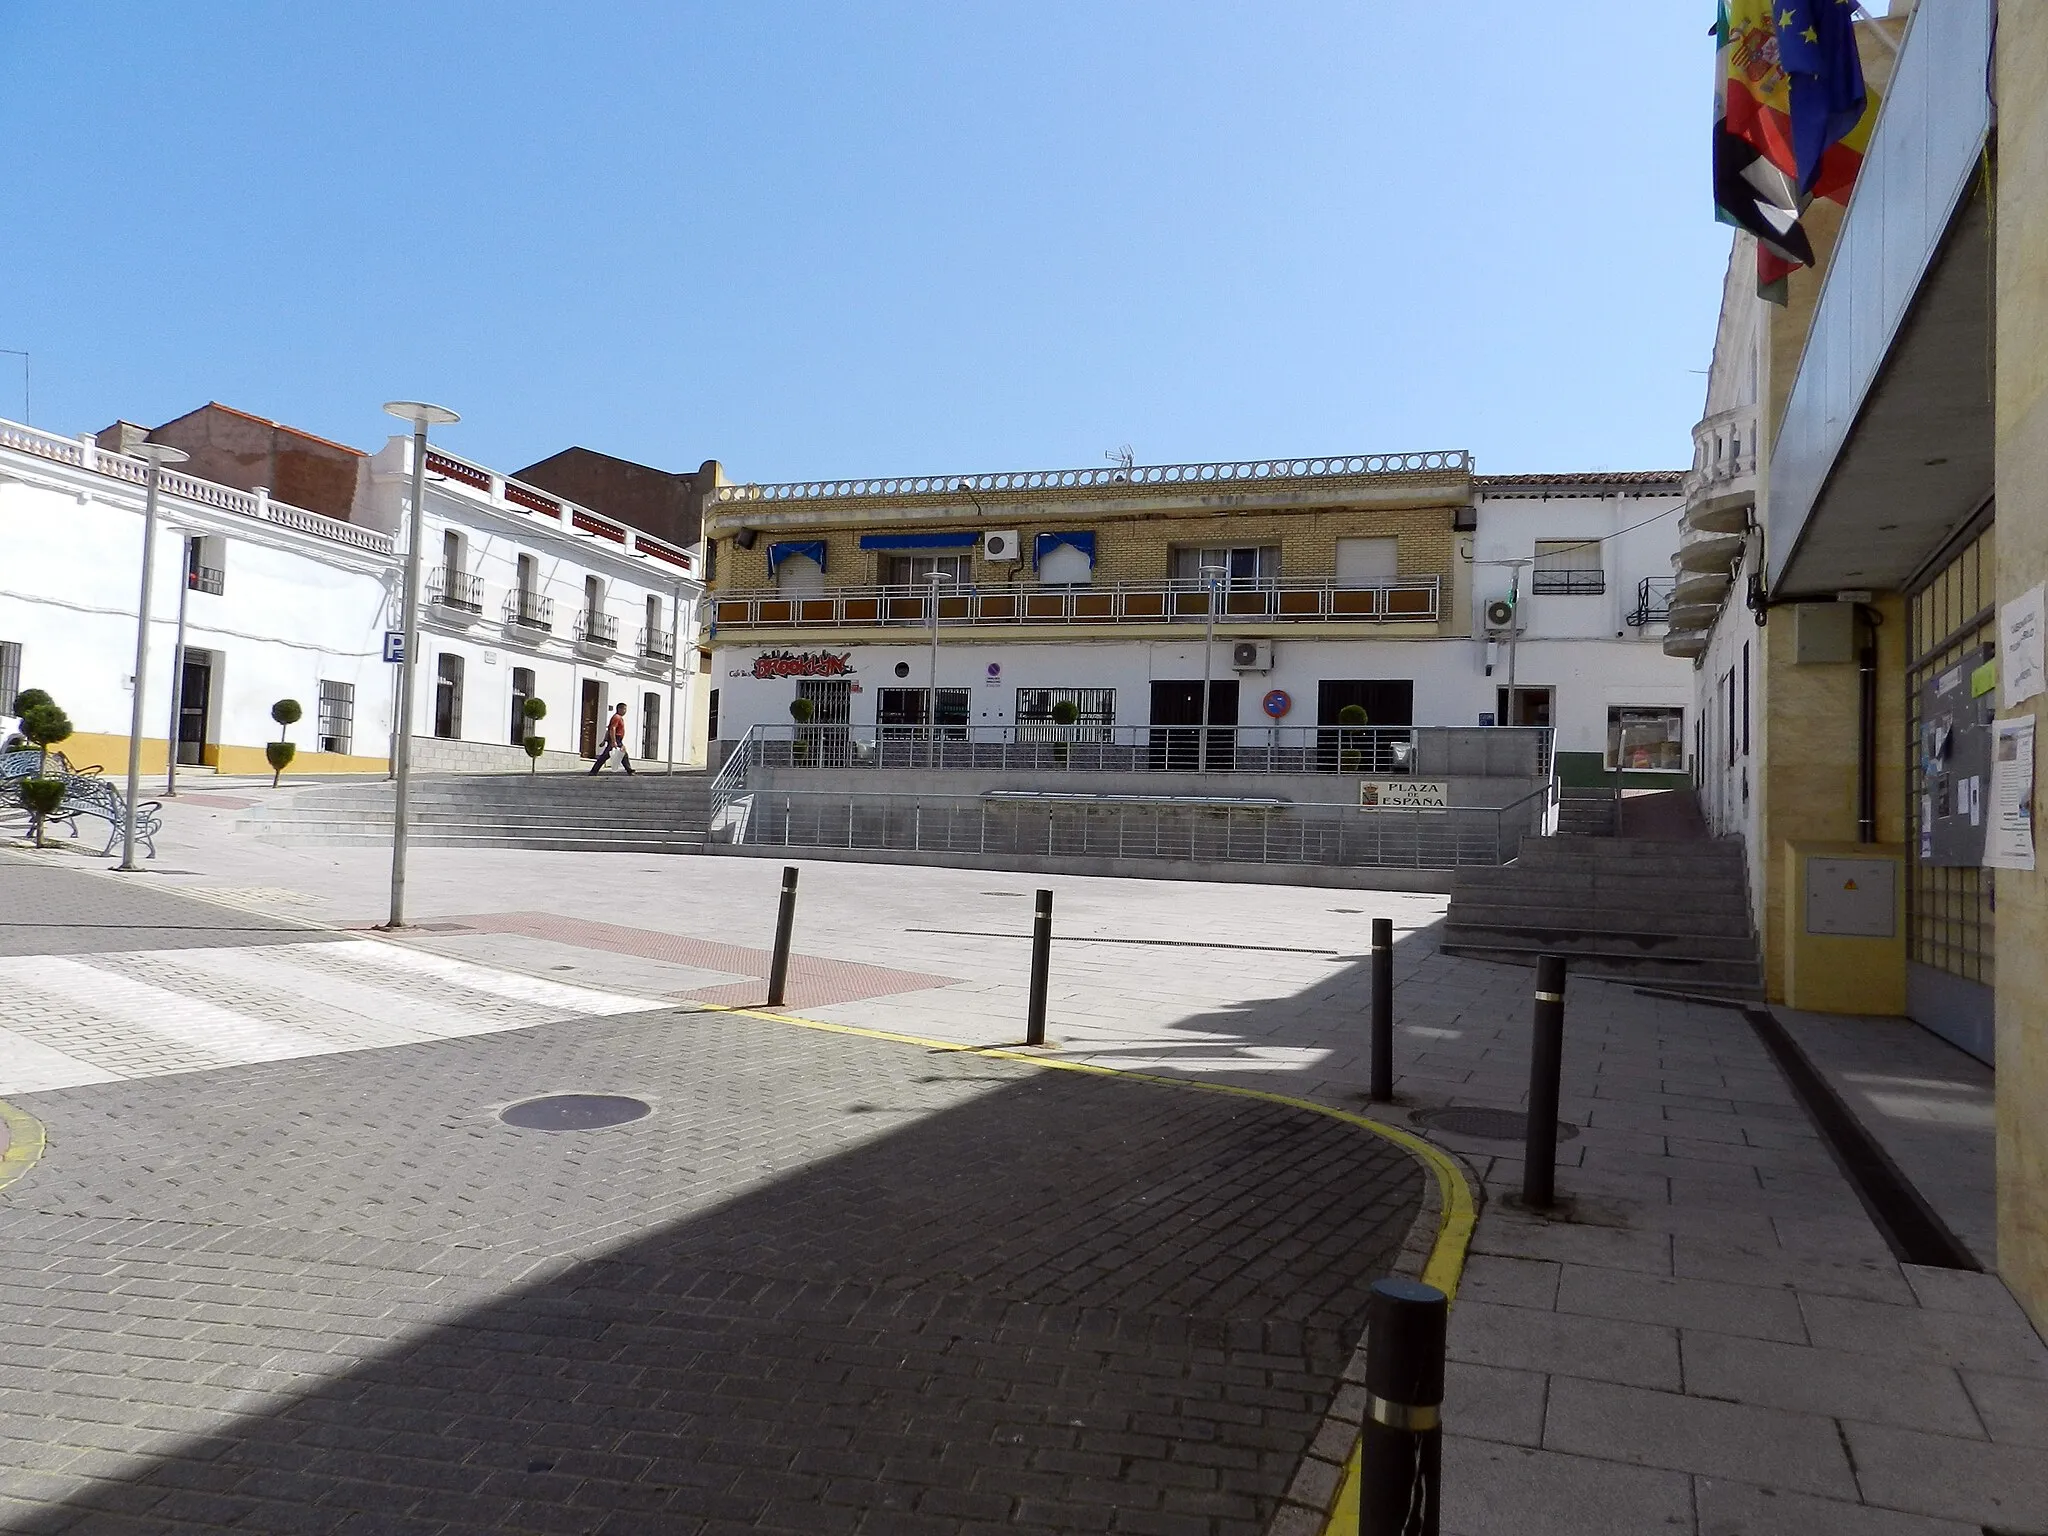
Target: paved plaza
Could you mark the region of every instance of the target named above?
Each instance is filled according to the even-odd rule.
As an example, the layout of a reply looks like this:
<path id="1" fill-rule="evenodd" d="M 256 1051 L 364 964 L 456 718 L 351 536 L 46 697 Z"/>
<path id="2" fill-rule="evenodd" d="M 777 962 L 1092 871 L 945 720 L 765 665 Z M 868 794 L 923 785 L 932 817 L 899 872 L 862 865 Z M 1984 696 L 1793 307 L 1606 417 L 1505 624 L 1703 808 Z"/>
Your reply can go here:
<path id="1" fill-rule="evenodd" d="M 1216 1086 L 1366 1113 L 1365 939 L 1372 916 L 1396 922 L 1398 1104 L 1369 1110 L 1394 1125 L 1446 1104 L 1519 1107 L 1526 1089 L 1530 973 L 1437 953 L 1441 896 L 1035 876 L 836 863 L 804 864 L 789 1008 L 836 1031 L 735 1011 L 762 997 L 779 862 L 443 849 L 416 852 L 405 942 L 376 935 L 388 865 L 376 849 L 275 849 L 233 831 L 235 805 L 175 805 L 155 872 L 121 878 L 74 854 L 0 855 L 0 964 L 7 978 L 0 1096 L 43 1126 L 48 1149 L 0 1195 L 0 1489 L 3 1530 L 684 1530 L 1320 1532 L 1342 1473 L 1363 1287 L 1428 1244 L 1430 1179 L 1404 1150 L 1346 1120 Z M 1559 1213 L 1521 1211 L 1515 1144 L 1438 1134 L 1483 1203 L 1453 1310 L 1443 1529 L 1460 1536 L 1662 1531 L 1705 1536 L 2037 1536 L 2048 1531 L 2048 1351 L 1994 1275 L 1900 1264 L 1739 1012 L 1574 979 L 1568 1005 Z M 1970 1119 L 1919 1038 L 1872 1051 L 1836 1028 L 1831 1053 L 1864 1060 L 1859 1099 L 1912 1122 L 1904 1160 L 1945 1196 L 1983 1183 Z M 1050 1060 L 1119 1069 L 1094 1075 L 973 1049 L 1021 1040 L 1031 891 L 1057 892 Z M 495 1118 L 505 1105 L 554 1090 L 633 1094 L 654 1112 L 601 1132 L 516 1131 Z"/>

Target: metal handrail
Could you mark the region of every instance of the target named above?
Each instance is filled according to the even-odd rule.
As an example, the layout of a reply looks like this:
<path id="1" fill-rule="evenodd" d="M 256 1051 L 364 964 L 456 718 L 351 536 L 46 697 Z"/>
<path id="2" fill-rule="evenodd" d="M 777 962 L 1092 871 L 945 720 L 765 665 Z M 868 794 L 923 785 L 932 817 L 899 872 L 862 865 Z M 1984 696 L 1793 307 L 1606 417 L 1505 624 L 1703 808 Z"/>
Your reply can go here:
<path id="1" fill-rule="evenodd" d="M 947 587 L 936 598 L 942 626 L 1207 622 L 1212 599 L 1209 583 L 1198 580 L 1165 580 L 1071 586 L 1008 584 Z M 1223 583 L 1214 617 L 1225 622 L 1436 622 L 1442 613 L 1441 579 L 1428 573 L 1384 582 L 1346 583 L 1324 578 L 1275 578 Z M 917 585 L 868 585 L 826 588 L 815 592 L 745 589 L 713 594 L 713 612 L 721 629 L 769 628 L 929 626 L 933 620 L 931 588 Z"/>

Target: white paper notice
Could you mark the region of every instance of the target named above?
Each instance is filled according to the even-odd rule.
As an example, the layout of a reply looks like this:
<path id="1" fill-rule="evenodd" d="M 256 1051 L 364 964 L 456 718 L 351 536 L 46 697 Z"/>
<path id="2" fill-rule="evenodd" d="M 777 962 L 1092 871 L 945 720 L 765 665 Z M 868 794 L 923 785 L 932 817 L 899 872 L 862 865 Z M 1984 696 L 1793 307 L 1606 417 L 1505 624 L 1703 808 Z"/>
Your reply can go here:
<path id="1" fill-rule="evenodd" d="M 2048 659 L 2044 659 L 2044 629 L 2048 629 L 2048 598 L 2043 586 L 2036 586 L 2000 608 L 2001 646 L 1999 661 L 2002 707 L 2010 709 L 2048 689 Z"/>
<path id="2" fill-rule="evenodd" d="M 2035 722 L 2033 718 L 1996 721 L 1991 778 L 1991 805 L 1983 858 L 1985 867 L 2032 870 L 2036 867 L 2032 819 Z"/>

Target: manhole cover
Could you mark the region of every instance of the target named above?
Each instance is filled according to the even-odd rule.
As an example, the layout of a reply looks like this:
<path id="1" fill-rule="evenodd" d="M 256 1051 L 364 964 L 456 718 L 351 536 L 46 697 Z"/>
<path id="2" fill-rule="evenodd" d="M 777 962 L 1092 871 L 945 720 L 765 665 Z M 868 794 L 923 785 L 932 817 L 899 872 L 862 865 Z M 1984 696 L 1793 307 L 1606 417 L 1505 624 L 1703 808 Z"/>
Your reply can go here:
<path id="1" fill-rule="evenodd" d="M 500 1112 L 501 1121 L 518 1128 L 563 1131 L 603 1128 L 631 1122 L 648 1115 L 652 1109 L 644 1101 L 621 1095 L 585 1094 L 555 1094 L 536 1098 L 512 1105 Z"/>
<path id="2" fill-rule="evenodd" d="M 1521 1142 L 1527 1138 L 1528 1116 L 1521 1112 L 1479 1107 L 1451 1107 L 1414 1113 L 1411 1118 L 1414 1122 L 1448 1133 L 1486 1139 Z M 1560 1121 L 1556 1130 L 1560 1140 L 1572 1139 L 1579 1134 L 1579 1126 Z"/>

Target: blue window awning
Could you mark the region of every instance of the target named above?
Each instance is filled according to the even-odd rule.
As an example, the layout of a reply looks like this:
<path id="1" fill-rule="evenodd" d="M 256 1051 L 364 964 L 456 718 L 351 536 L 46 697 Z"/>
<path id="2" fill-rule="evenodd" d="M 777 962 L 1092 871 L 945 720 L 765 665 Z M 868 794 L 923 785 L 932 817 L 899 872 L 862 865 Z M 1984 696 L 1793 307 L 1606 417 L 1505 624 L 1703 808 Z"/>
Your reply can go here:
<path id="1" fill-rule="evenodd" d="M 1086 557 L 1092 569 L 1096 559 L 1095 536 L 1094 531 L 1067 531 L 1063 532 L 1039 532 L 1034 537 L 1032 567 L 1037 569 L 1044 557 L 1062 545 L 1073 548 Z"/>
<path id="2" fill-rule="evenodd" d="M 907 534 L 868 534 L 860 536 L 859 547 L 864 550 L 901 551 L 914 550 L 946 550 L 971 548 L 979 542 L 978 531 L 966 530 L 955 532 L 942 532 Z"/>
<path id="3" fill-rule="evenodd" d="M 794 556 L 806 557 L 814 561 L 822 570 L 826 567 L 827 545 L 824 540 L 812 541 L 791 541 L 770 543 L 767 554 L 768 573 L 773 576 L 783 561 Z"/>

